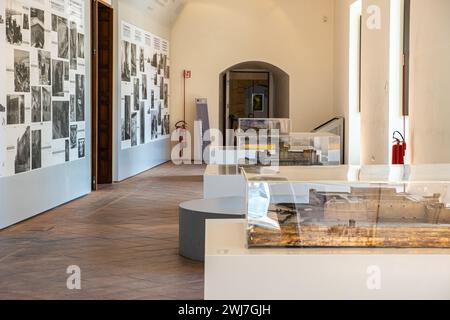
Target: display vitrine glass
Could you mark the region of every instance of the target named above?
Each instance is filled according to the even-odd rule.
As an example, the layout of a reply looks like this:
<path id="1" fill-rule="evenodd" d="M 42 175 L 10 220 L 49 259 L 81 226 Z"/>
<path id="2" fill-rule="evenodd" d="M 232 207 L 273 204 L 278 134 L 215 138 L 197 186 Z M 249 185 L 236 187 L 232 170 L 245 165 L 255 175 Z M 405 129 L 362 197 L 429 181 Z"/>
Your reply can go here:
<path id="1" fill-rule="evenodd" d="M 268 133 L 266 137 L 248 131 L 237 133 L 237 138 L 238 144 L 237 148 L 240 156 L 240 164 L 248 164 L 261 165 L 276 164 L 282 166 L 302 166 L 339 165 L 341 160 L 341 155 L 340 138 L 334 134 L 324 133 L 304 133 L 276 134 Z"/>
<path id="2" fill-rule="evenodd" d="M 247 181 L 247 238 L 249 247 L 368 247 L 391 248 L 450 248 L 450 165 L 437 165 L 433 166 L 377 166 L 355 167 L 350 166 L 310 167 L 248 167 L 241 169 Z"/>

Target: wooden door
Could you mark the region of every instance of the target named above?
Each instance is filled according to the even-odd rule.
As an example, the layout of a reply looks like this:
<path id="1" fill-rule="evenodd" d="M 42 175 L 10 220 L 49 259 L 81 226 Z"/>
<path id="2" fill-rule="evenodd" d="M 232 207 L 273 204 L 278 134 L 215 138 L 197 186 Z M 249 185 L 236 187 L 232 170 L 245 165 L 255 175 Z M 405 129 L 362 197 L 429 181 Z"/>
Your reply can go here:
<path id="1" fill-rule="evenodd" d="M 113 48 L 113 9 L 108 5 L 100 1 L 92 1 L 92 91 L 92 189 L 97 190 L 99 184 L 107 184 L 112 183 L 113 118 L 112 114 L 113 110 Z"/>

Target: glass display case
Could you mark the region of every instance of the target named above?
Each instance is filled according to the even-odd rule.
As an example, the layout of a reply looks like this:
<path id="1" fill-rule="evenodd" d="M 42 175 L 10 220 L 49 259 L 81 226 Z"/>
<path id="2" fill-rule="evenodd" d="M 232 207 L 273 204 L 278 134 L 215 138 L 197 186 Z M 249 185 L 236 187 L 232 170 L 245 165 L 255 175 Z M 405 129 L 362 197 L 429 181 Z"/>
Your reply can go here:
<path id="1" fill-rule="evenodd" d="M 238 149 L 241 158 L 240 164 L 267 165 L 265 160 L 269 159 L 276 162 L 279 166 L 309 166 L 332 165 L 339 165 L 341 160 L 341 155 L 340 138 L 334 134 L 326 133 L 294 133 L 274 135 L 269 132 L 267 138 L 261 139 L 260 135 L 255 137 L 254 132 L 237 132 Z"/>
<path id="2" fill-rule="evenodd" d="M 271 167 L 247 167 L 242 169 L 247 185 L 247 239 L 249 248 L 260 247 L 360 247 L 383 248 L 450 248 L 450 165 L 434 165 L 432 166 L 370 166 L 356 167 L 352 166 Z"/>

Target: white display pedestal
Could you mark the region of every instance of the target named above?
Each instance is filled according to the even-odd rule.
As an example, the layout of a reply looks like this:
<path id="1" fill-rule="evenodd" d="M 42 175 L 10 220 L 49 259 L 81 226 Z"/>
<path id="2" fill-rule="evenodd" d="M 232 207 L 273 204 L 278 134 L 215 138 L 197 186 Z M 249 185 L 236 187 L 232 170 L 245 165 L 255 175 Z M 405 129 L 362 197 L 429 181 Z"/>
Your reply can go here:
<path id="1" fill-rule="evenodd" d="M 450 250 L 416 249 L 288 249 L 281 248 L 265 249 L 247 249 L 245 245 L 245 220 L 209 220 L 206 225 L 205 300 L 301 300 L 320 299 L 324 300 L 409 299 L 450 299 Z"/>
<path id="2" fill-rule="evenodd" d="M 204 199 L 210 199 L 226 197 L 243 197 L 246 192 L 246 184 L 245 179 L 238 171 L 238 166 L 230 166 L 208 165 L 204 174 Z"/>

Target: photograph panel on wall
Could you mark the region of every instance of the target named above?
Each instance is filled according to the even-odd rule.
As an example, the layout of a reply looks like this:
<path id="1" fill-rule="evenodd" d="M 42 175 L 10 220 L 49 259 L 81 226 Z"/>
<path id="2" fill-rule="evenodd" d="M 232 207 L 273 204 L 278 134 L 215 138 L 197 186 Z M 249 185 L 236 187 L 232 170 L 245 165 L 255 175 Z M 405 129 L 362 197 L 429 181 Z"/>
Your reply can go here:
<path id="1" fill-rule="evenodd" d="M 77 122 L 84 121 L 85 119 L 85 80 L 84 82 L 85 76 L 83 75 L 77 74 L 75 78 L 75 90 L 76 112 L 76 118 Z"/>
<path id="2" fill-rule="evenodd" d="M 41 87 L 36 86 L 32 86 L 31 91 L 31 121 L 34 123 L 40 123 L 42 120 L 42 104 Z"/>
<path id="3" fill-rule="evenodd" d="M 51 93 L 51 87 L 42 87 L 42 121 L 45 122 L 51 121 L 51 100 L 52 102 Z"/>
<path id="4" fill-rule="evenodd" d="M 51 53 L 47 51 L 42 50 L 38 50 L 38 56 L 39 78 L 39 84 L 42 85 L 51 85 Z"/>
<path id="5" fill-rule="evenodd" d="M 76 70 L 77 68 L 77 64 L 78 48 L 77 44 L 78 36 L 77 24 L 71 20 L 70 25 L 70 69 L 72 70 Z"/>
<path id="6" fill-rule="evenodd" d="M 57 20 L 57 24 L 58 54 L 58 58 L 67 59 L 69 58 L 69 37 L 68 22 L 66 18 L 60 17 L 58 16 Z"/>
<path id="7" fill-rule="evenodd" d="M 33 170 L 38 169 L 42 167 L 42 131 L 40 130 L 33 130 L 32 133 L 32 168 Z"/>
<path id="8" fill-rule="evenodd" d="M 45 15 L 44 10 L 39 9 L 31 7 L 30 9 L 31 25 L 31 46 L 37 48 L 44 48 L 45 42 Z"/>
<path id="9" fill-rule="evenodd" d="M 52 96 L 55 97 L 64 97 L 64 61 L 53 59 L 52 60 Z"/>
<path id="10" fill-rule="evenodd" d="M 24 95 L 7 95 L 7 104 L 6 108 L 7 118 L 7 125 L 11 125 L 24 124 L 25 122 L 25 99 Z"/>
<path id="11" fill-rule="evenodd" d="M 84 1 L 74 0 L 0 0 L 0 30 L 3 35 L 4 46 L 0 49 L 2 57 L 0 67 L 4 72 L 0 73 L 0 112 L 0 176 L 8 176 L 54 165 L 67 161 L 77 160 L 78 152 L 84 154 L 85 134 L 85 62 L 84 31 L 85 18 Z M 66 144 L 71 151 L 68 156 Z"/>
<path id="12" fill-rule="evenodd" d="M 14 92 L 30 92 L 30 55 L 29 51 L 20 50 L 18 49 L 14 49 Z"/>
<path id="13" fill-rule="evenodd" d="M 16 153 L 14 162 L 15 174 L 23 173 L 29 171 L 31 167 L 31 140 L 30 142 L 31 136 L 31 131 L 30 126 L 27 126 L 24 133 L 17 139 Z"/>
<path id="14" fill-rule="evenodd" d="M 65 138 L 69 138 L 70 135 L 69 130 L 69 101 L 53 101 L 52 116 L 52 130 L 53 134 L 52 135 L 53 140 L 61 139 Z"/>

